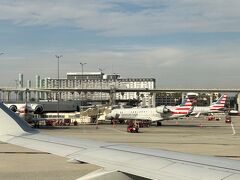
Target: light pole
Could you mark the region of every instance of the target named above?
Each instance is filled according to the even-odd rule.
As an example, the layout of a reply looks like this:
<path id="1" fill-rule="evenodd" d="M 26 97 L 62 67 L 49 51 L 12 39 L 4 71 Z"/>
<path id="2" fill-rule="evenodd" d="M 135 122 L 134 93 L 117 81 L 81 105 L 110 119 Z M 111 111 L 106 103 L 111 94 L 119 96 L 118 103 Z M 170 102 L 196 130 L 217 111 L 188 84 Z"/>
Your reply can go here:
<path id="1" fill-rule="evenodd" d="M 0 94 L 0 99 L 2 103 L 1 96 L 1 92 Z M 0 53 L 0 56 L 4 54 L 5 53 Z M 3 98 L 4 98 L 4 97 L 3 96 Z"/>
<path id="2" fill-rule="evenodd" d="M 114 75 L 114 100 L 113 105 L 116 105 L 116 90 L 117 88 L 116 83 L 118 75 L 118 73 L 113 73 Z"/>
<path id="3" fill-rule="evenodd" d="M 19 82 L 16 78 L 15 83 L 16 92 L 15 90 L 16 97 L 16 103 L 18 100 L 18 91 L 17 90 Z"/>
<path id="4" fill-rule="evenodd" d="M 100 93 L 100 97 L 101 105 L 101 107 L 103 103 L 102 102 L 102 75 L 103 69 L 102 68 L 98 68 L 101 73 L 100 84 L 101 89 Z M 96 122 L 96 129 L 98 129 L 98 119 L 100 116 L 100 110 L 98 106 L 98 116 Z"/>
<path id="5" fill-rule="evenodd" d="M 28 93 L 30 92 L 28 88 L 26 88 L 25 93 L 25 103 L 27 107 L 28 97 Z"/>
<path id="6" fill-rule="evenodd" d="M 100 72 L 101 72 L 100 85 L 101 89 L 100 93 L 100 97 L 101 105 L 103 104 L 102 101 L 102 73 L 104 69 L 99 68 Z"/>
<path id="7" fill-rule="evenodd" d="M 83 104 L 83 69 L 84 65 L 88 64 L 86 63 L 84 63 L 80 62 L 82 72 L 81 85 L 81 102 L 80 111 L 81 111 Z"/>
<path id="8" fill-rule="evenodd" d="M 57 92 L 57 118 L 59 121 L 59 94 L 60 94 L 59 90 L 60 86 L 60 83 L 59 80 L 60 82 L 59 77 L 59 62 L 60 58 L 64 57 L 61 55 L 55 55 L 55 56 L 57 59 L 57 76 L 58 84 L 57 89 L 58 87 Z"/>

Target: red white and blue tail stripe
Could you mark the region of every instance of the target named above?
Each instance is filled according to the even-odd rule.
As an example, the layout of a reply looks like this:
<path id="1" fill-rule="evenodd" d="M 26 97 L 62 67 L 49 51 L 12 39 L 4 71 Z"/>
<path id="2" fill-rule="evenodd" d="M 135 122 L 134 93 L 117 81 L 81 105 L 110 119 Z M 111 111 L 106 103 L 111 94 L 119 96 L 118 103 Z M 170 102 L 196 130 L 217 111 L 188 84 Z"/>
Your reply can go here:
<path id="1" fill-rule="evenodd" d="M 186 98 L 188 99 L 183 100 L 185 101 L 179 106 L 192 106 L 193 105 L 190 99 Z"/>
<path id="2" fill-rule="evenodd" d="M 216 103 L 214 103 L 210 106 L 210 110 L 223 110 L 225 107 L 227 100 L 227 95 L 225 94 L 223 95 L 218 99 Z"/>
<path id="3" fill-rule="evenodd" d="M 180 105 L 176 107 L 173 113 L 174 114 L 184 115 L 188 115 L 192 112 L 193 108 L 193 105 L 191 101 L 189 100 L 191 99 L 185 99 L 185 101 Z"/>

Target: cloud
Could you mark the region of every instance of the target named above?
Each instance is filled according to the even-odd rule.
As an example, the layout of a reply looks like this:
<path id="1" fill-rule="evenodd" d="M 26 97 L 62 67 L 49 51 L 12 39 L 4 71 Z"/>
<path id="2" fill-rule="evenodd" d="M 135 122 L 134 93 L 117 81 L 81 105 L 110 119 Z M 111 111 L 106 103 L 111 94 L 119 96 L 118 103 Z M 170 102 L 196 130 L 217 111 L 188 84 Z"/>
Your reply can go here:
<path id="1" fill-rule="evenodd" d="M 9 54 L 1 55 L 1 78 L 9 74 L 8 78 L 13 84 L 19 72 L 23 72 L 27 80 L 39 74 L 43 77 L 56 77 L 56 59 L 53 54 L 64 54 L 60 66 L 62 76 L 71 71 L 82 71 L 79 62 L 87 62 L 86 71 L 98 71 L 99 67 L 104 68 L 107 73 L 119 73 L 124 77 L 153 77 L 157 79 L 159 86 L 170 87 L 180 86 L 185 87 L 229 85 L 230 87 L 236 83 L 239 72 L 238 68 L 240 64 L 238 58 L 240 54 L 238 35 L 240 28 L 240 13 L 238 9 L 240 1 L 234 0 L 225 1 L 221 0 L 216 1 L 198 0 L 107 0 L 53 0 L 49 1 L 43 0 L 23 0 L 19 1 L 13 0 L 1 0 L 0 5 L 0 27 L 2 34 L 7 34 L 2 41 L 3 46 Z M 214 33 L 216 32 L 238 32 L 238 33 Z M 9 22 L 14 25 L 8 28 Z M 11 30 L 13 33 L 4 33 Z M 2 82 L 7 80 L 2 78 Z M 222 83 L 219 79 L 226 82 Z M 140 38 L 134 36 L 142 36 Z M 19 26 L 24 28 L 17 28 Z"/>
<path id="2" fill-rule="evenodd" d="M 92 65 L 95 64 L 95 67 L 99 65 L 104 66 L 109 69 L 111 69 L 111 65 L 114 64 L 114 66 L 118 67 L 119 71 L 120 69 L 128 71 L 137 71 L 144 68 L 171 67 L 180 63 L 184 61 L 184 55 L 185 57 L 184 51 L 176 48 L 166 47 L 162 47 L 154 48 L 156 47 L 148 48 L 141 48 L 138 50 L 133 47 L 132 50 L 124 50 L 118 51 L 120 50 L 114 51 L 115 50 L 107 51 L 97 51 L 93 52 L 93 51 L 81 53 L 77 52 L 72 52 L 68 55 L 67 55 L 69 59 L 82 59 L 86 61 Z"/>
<path id="3" fill-rule="evenodd" d="M 197 0 L 193 1 L 187 0 L 137 0 L 120 0 L 113 1 L 105 0 L 101 1 L 93 0 L 80 1 L 74 0 L 52 0 L 54 1 L 39 0 L 35 1 L 25 0 L 19 1 L 9 0 L 0 2 L 0 20 L 12 21 L 18 25 L 25 26 L 66 26 L 76 27 L 83 30 L 89 31 L 93 31 L 105 36 L 127 36 L 158 35 L 164 33 L 189 32 L 239 32 L 240 28 L 240 13 L 238 8 L 240 5 L 240 1 L 236 0 L 231 0 L 227 1 L 221 0 L 217 1 Z"/>
<path id="4" fill-rule="evenodd" d="M 127 78 L 132 77 L 151 77 L 156 78 L 158 87 L 179 87 L 183 88 L 192 87 L 196 88 L 237 87 L 237 82 L 239 78 L 239 70 L 240 64 L 239 60 L 240 54 L 239 42 L 217 45 L 214 47 L 208 47 L 204 48 L 188 47 L 160 46 L 156 47 L 136 46 L 124 48 L 120 48 L 102 51 L 90 50 L 87 52 L 82 52 L 77 49 L 68 50 L 63 53 L 63 57 L 60 61 L 60 76 L 64 78 L 67 72 L 80 72 L 81 70 L 80 62 L 85 62 L 88 64 L 84 67 L 84 71 L 93 72 L 98 71 L 98 68 L 103 68 L 105 73 L 118 73 L 123 77 Z M 42 78 L 47 77 L 56 77 L 57 71 L 57 59 L 53 56 L 54 52 L 46 52 L 42 55 L 42 51 L 40 54 L 16 55 L 16 57 L 12 56 L 3 55 L 0 57 L 1 61 L 1 77 L 9 77 L 6 79 L 4 78 L 0 79 L 0 84 L 4 85 L 6 81 L 13 86 L 19 72 L 24 73 L 24 79 L 31 79 L 34 83 L 35 75 L 39 74 Z"/>

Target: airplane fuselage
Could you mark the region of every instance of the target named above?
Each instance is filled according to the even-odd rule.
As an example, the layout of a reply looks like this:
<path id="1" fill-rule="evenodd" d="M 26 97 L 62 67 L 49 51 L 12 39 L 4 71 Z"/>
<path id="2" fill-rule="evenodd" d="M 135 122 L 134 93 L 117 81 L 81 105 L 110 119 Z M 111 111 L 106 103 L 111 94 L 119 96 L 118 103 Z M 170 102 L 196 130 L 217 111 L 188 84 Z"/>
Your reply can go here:
<path id="1" fill-rule="evenodd" d="M 178 106 L 174 107 L 170 107 L 160 106 L 159 107 L 153 108 L 134 108 L 120 109 L 116 109 L 112 110 L 112 112 L 107 115 L 107 118 L 110 119 L 114 119 L 141 120 L 148 120 L 153 122 L 156 121 L 160 121 L 170 119 L 174 119 L 179 117 L 186 116 L 189 112 L 190 107 L 187 107 L 187 109 L 177 109 L 179 108 Z"/>

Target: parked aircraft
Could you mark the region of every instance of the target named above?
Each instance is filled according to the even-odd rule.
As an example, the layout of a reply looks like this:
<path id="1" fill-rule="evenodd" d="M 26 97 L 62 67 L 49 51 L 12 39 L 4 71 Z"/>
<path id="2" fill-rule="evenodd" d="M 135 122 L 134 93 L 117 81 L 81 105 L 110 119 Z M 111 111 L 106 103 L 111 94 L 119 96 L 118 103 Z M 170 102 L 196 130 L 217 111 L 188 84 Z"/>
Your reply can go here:
<path id="1" fill-rule="evenodd" d="M 228 113 L 228 115 L 235 116 L 240 116 L 240 112 L 236 110 L 230 110 Z"/>
<path id="2" fill-rule="evenodd" d="M 31 122 L 34 116 L 34 111 L 30 105 L 26 103 L 27 104 L 25 104 L 18 109 L 17 109 L 16 113 L 22 118 L 28 122 Z"/>
<path id="3" fill-rule="evenodd" d="M 17 114 L 26 121 L 30 124 L 33 124 L 35 128 L 36 127 L 39 127 L 39 123 L 40 121 L 44 121 L 44 119 L 38 118 L 34 118 L 34 114 L 41 114 L 43 110 L 43 107 L 40 105 L 34 105 L 26 102 L 25 104 L 5 104 L 9 109 Z"/>
<path id="4" fill-rule="evenodd" d="M 157 149 L 151 149 L 127 146 L 128 145 L 99 142 L 83 139 L 75 139 L 59 137 L 55 137 L 41 134 L 36 130 L 31 128 L 28 123 L 22 119 L 0 102 L 0 141 L 36 150 L 47 152 L 74 160 L 77 162 L 82 162 L 94 164 L 103 168 L 78 179 L 163 179 L 179 180 L 182 179 L 186 180 L 199 179 L 213 179 L 218 180 L 222 179 L 227 180 L 240 179 L 240 161 L 223 158 L 188 154 Z"/>
<path id="5" fill-rule="evenodd" d="M 161 121 L 179 118 L 180 117 L 186 116 L 192 113 L 193 107 L 191 102 L 187 99 L 185 104 L 185 101 L 184 104 L 186 105 L 172 106 L 159 106 L 155 108 L 129 108 L 123 109 L 125 108 L 119 109 L 113 109 L 108 115 L 107 113 L 106 119 L 128 120 L 145 120 L 158 123 L 157 124 L 157 126 L 161 126 Z"/>
<path id="6" fill-rule="evenodd" d="M 29 109 L 30 107 L 32 112 L 33 111 L 34 114 L 41 114 L 43 111 L 44 110 L 42 105 L 40 104 L 33 104 L 26 102 L 24 103 L 15 103 L 17 104 L 9 103 L 4 103 L 6 106 L 14 112 L 17 112 L 21 107 L 22 109 L 22 107 L 27 105 Z"/>
<path id="7" fill-rule="evenodd" d="M 225 94 L 221 96 L 217 101 L 213 103 L 209 106 L 204 107 L 200 106 L 194 106 L 194 108 L 191 114 L 192 115 L 197 115 L 194 117 L 198 117 L 202 114 L 218 113 L 222 113 L 226 109 L 227 95 Z"/>

